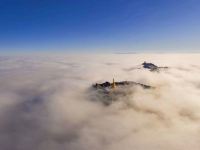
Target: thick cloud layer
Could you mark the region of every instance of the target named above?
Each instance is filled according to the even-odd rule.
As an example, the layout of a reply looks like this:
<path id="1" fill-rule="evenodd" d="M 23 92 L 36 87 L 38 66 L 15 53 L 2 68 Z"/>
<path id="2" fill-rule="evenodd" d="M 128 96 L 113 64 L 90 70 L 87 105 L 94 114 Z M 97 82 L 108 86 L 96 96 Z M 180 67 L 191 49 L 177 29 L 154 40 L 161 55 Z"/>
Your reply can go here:
<path id="1" fill-rule="evenodd" d="M 114 54 L 112 55 L 82 55 L 52 56 L 4 57 L 0 57 L 0 149 L 5 150 L 61 150 L 65 149 L 70 150 L 143 150 L 186 150 L 190 149 L 195 150 L 199 150 L 200 146 L 200 54 L 131 54 Z M 116 81 L 126 80 L 138 82 L 156 87 L 155 89 L 147 90 L 140 88 L 133 88 L 131 94 L 125 97 L 119 97 L 119 100 L 107 106 L 98 101 L 92 101 L 93 98 L 99 98 L 90 88 L 91 84 L 97 82 L 112 81 L 113 76 Z M 159 73 L 137 68 L 143 61 L 152 62 L 160 66 L 169 66 L 170 68 Z"/>

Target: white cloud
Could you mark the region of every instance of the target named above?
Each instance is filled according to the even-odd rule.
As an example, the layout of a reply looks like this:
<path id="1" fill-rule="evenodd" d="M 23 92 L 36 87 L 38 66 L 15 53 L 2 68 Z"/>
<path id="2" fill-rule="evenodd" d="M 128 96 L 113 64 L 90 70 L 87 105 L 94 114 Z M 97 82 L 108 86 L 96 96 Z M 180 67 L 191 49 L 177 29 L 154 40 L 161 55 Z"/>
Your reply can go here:
<path id="1" fill-rule="evenodd" d="M 141 150 L 161 150 L 173 150 L 186 149 L 198 150 L 200 146 L 199 142 L 200 120 L 200 75 L 200 67 L 199 54 L 133 54 L 122 55 L 115 54 L 111 55 L 59 56 L 23 57 L 0 57 L 0 64 L 0 145 L 2 150 L 61 150 L 65 149 L 72 150 L 86 150 L 90 149 L 101 150 L 130 150 L 134 149 Z M 126 97 L 120 97 L 118 101 L 106 107 L 99 102 L 90 101 L 96 95 L 89 89 L 91 85 L 96 82 L 103 82 L 107 80 L 111 81 L 114 76 L 116 80 L 127 80 L 139 82 L 150 85 L 155 86 L 157 89 L 148 90 L 144 90 L 140 88 L 133 88 L 132 94 Z M 144 61 L 149 61 L 162 66 L 169 66 L 169 70 L 164 70 L 159 73 L 150 72 L 146 70 L 135 69 L 126 71 L 127 68 L 133 68 Z"/>

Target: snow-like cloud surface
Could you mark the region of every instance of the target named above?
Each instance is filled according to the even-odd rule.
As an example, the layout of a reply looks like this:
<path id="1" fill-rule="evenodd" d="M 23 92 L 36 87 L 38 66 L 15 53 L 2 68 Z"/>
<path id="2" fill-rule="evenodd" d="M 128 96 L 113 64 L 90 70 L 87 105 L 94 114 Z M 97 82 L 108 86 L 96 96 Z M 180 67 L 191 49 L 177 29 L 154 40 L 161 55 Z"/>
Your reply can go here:
<path id="1" fill-rule="evenodd" d="M 0 149 L 5 150 L 113 150 L 181 150 L 199 150 L 200 146 L 200 54 L 145 54 L 121 55 L 112 55 L 86 55 L 82 56 L 74 55 L 63 56 L 17 57 L 0 57 Z M 135 88 L 130 96 L 118 98 L 121 99 L 108 106 L 104 106 L 101 102 L 95 102 L 91 100 L 95 95 L 90 89 L 91 84 L 98 82 L 111 81 L 114 76 L 116 81 L 126 80 L 138 82 L 156 87 L 155 89 L 145 90 L 141 88 Z M 149 61 L 161 66 L 168 66 L 171 67 L 158 73 L 135 68 L 144 61 Z"/>

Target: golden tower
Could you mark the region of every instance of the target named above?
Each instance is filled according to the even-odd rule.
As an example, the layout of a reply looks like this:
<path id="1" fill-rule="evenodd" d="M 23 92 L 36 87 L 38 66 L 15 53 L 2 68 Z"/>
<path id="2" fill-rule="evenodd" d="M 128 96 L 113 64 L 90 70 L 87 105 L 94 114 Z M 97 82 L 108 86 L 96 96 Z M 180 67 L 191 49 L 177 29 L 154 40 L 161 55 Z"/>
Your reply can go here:
<path id="1" fill-rule="evenodd" d="M 113 77 L 112 88 L 114 89 L 116 87 L 115 82 Z"/>

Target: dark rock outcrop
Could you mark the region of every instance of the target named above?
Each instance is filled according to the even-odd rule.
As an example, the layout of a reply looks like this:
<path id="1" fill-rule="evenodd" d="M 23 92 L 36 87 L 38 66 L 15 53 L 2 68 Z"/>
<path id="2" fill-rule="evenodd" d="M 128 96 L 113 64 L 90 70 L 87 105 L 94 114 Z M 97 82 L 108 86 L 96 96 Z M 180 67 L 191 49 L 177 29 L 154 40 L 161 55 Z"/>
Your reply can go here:
<path id="1" fill-rule="evenodd" d="M 138 85 L 146 89 L 151 88 L 153 88 L 151 86 L 135 82 L 131 81 L 123 81 L 119 82 L 115 82 L 116 87 L 123 86 L 131 86 Z M 103 83 L 98 84 L 100 83 L 97 83 L 92 86 L 97 89 L 111 88 L 112 85 L 113 84 L 107 81 Z"/>
<path id="2" fill-rule="evenodd" d="M 160 71 L 160 69 L 166 69 L 169 67 L 159 67 L 153 64 L 154 63 L 149 63 L 145 62 L 143 63 L 142 64 L 143 68 L 148 69 L 151 71 Z"/>

